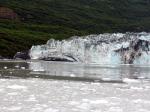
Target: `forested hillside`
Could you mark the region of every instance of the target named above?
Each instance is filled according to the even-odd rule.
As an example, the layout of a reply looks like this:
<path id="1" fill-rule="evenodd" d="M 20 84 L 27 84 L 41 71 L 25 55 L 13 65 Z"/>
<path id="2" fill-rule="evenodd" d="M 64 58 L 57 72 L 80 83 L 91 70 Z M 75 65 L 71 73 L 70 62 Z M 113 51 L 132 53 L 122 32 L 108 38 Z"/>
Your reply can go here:
<path id="1" fill-rule="evenodd" d="M 0 0 L 0 55 L 4 56 L 8 56 L 10 57 L 14 55 L 17 51 L 21 51 L 29 49 L 33 44 L 41 44 L 46 42 L 49 38 L 62 39 L 69 38 L 70 36 L 79 35 L 97 34 L 101 33 L 112 32 L 133 32 L 150 31 L 150 0 Z"/>

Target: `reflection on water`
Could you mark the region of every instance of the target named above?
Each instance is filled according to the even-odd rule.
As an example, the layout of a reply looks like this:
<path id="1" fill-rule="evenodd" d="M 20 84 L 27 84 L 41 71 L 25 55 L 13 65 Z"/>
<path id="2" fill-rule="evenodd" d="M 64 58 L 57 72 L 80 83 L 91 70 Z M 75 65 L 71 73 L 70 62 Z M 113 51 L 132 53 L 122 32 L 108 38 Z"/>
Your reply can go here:
<path id="1" fill-rule="evenodd" d="M 49 79 L 66 80 L 85 81 L 93 81 L 108 82 L 112 82 L 110 83 L 116 82 L 121 83 L 124 78 L 133 79 L 143 79 L 148 80 L 150 77 L 150 66 L 127 65 L 97 65 L 93 64 L 87 65 L 79 63 L 70 63 L 54 62 L 36 61 L 32 61 L 24 62 L 20 61 L 11 62 L 0 62 L 0 72 L 1 78 L 38 78 Z"/>

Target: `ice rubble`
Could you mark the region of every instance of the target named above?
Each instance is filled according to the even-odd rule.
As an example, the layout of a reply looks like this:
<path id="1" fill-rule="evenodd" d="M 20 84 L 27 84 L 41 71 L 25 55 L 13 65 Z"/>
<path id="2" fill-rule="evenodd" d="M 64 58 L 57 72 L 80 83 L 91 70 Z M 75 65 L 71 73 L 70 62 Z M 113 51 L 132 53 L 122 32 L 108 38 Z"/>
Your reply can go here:
<path id="1" fill-rule="evenodd" d="M 67 40 L 62 40 L 62 41 L 51 39 L 44 45 L 32 46 L 31 50 L 30 51 L 30 55 L 31 59 L 39 59 L 55 61 L 57 60 L 62 61 L 70 61 L 74 62 L 74 61 L 86 63 L 110 64 L 150 64 L 150 33 L 147 33 L 143 32 L 141 33 L 127 33 L 123 34 L 121 33 L 117 33 L 109 34 L 109 33 L 97 35 L 90 35 L 82 37 L 74 36 Z"/>

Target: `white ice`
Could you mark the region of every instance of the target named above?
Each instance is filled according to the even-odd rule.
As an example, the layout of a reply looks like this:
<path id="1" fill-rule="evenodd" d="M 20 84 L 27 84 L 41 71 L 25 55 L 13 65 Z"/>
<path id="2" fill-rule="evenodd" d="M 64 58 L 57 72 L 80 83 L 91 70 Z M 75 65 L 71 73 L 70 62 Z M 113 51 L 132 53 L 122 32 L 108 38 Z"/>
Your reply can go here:
<path id="1" fill-rule="evenodd" d="M 21 79 L 0 79 L 0 89 L 1 87 L 0 96 L 0 112 L 149 112 L 150 110 L 150 99 L 149 95 L 150 91 L 150 83 L 146 81 L 141 81 L 138 83 L 134 83 L 134 81 L 125 80 L 130 83 L 120 84 L 94 83 L 88 82 L 84 82 L 62 81 L 51 80 L 31 79 L 25 79 L 27 80 Z"/>
<path id="2" fill-rule="evenodd" d="M 67 59 L 71 61 L 76 61 L 84 63 L 89 63 L 108 64 L 123 64 L 122 55 L 126 55 L 125 54 L 121 54 L 121 55 L 115 52 L 117 50 L 124 48 L 129 48 L 131 47 L 130 44 L 132 41 L 134 42 L 139 39 L 143 40 L 150 41 L 150 34 L 142 32 L 143 33 L 126 33 L 124 34 L 120 33 L 108 34 L 92 35 L 81 37 L 76 36 L 71 38 L 67 40 L 58 41 L 53 39 L 51 39 L 44 45 L 32 46 L 31 50 L 30 51 L 30 55 L 32 59 L 39 59 L 48 57 L 52 57 L 63 58 Z M 136 59 L 135 60 L 134 64 L 150 64 L 150 57 L 149 52 L 142 52 L 140 57 Z M 129 54 L 132 52 L 127 52 L 125 53 Z"/>

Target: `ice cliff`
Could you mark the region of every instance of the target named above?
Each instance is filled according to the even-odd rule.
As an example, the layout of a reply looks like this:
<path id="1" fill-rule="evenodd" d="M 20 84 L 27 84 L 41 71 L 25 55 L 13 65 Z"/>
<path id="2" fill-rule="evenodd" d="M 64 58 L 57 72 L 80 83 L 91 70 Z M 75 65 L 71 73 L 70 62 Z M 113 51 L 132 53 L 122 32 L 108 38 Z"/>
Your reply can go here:
<path id="1" fill-rule="evenodd" d="M 58 41 L 58 40 L 51 39 L 44 45 L 32 46 L 31 50 L 30 51 L 30 55 L 31 59 L 39 59 L 53 61 L 67 61 L 76 62 L 74 61 L 85 63 L 109 64 L 150 64 L 150 33 L 147 33 L 144 32 L 140 33 L 124 33 L 126 34 L 119 33 L 115 33 L 111 34 L 107 33 L 108 34 L 92 35 L 82 37 L 74 36 L 67 40 Z"/>

